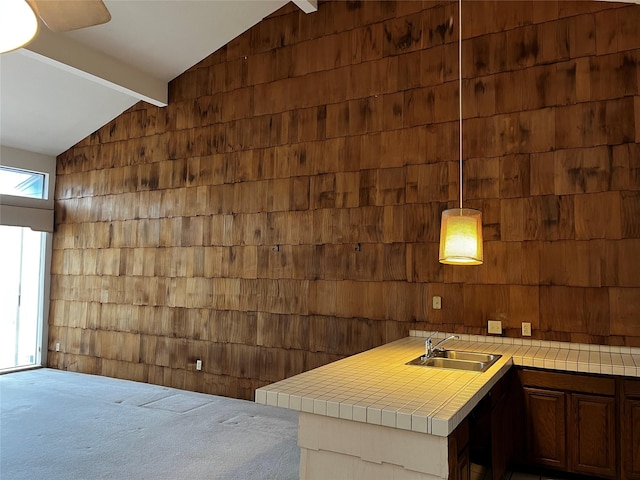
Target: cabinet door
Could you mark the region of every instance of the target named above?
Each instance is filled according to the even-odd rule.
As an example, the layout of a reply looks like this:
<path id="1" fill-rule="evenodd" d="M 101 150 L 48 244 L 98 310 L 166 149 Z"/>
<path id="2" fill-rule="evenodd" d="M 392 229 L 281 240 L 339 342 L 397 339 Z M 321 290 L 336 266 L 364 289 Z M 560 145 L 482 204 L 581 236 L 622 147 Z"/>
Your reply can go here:
<path id="1" fill-rule="evenodd" d="M 602 397 L 584 394 L 571 394 L 569 425 L 568 429 L 571 435 L 570 460 L 570 470 L 575 472 L 614 478 L 616 474 L 616 454 L 615 399 L 611 397 Z"/>
<path id="2" fill-rule="evenodd" d="M 468 446 L 459 454 L 457 462 L 457 469 L 456 474 L 458 480 L 470 480 L 471 474 L 471 467 L 469 455 L 469 448 Z"/>
<path id="3" fill-rule="evenodd" d="M 566 459 L 566 396 L 565 392 L 525 387 L 524 389 L 526 432 L 526 457 L 529 463 L 560 469 L 565 469 L 567 464 Z"/>
<path id="4" fill-rule="evenodd" d="M 640 398 L 624 398 L 622 407 L 623 411 L 620 419 L 621 423 L 623 446 L 621 450 L 622 456 L 623 479 L 628 480 L 640 480 Z"/>
<path id="5" fill-rule="evenodd" d="M 470 468 L 469 431 L 469 420 L 465 419 L 448 438 L 449 474 L 450 480 L 470 480 Z"/>
<path id="6" fill-rule="evenodd" d="M 491 456 L 492 480 L 503 480 L 506 476 L 509 465 L 514 456 L 516 439 L 514 418 L 521 418 L 516 405 L 516 393 L 514 389 L 517 384 L 515 380 L 515 373 L 511 369 L 494 387 L 491 392 L 492 407 L 491 412 Z"/>

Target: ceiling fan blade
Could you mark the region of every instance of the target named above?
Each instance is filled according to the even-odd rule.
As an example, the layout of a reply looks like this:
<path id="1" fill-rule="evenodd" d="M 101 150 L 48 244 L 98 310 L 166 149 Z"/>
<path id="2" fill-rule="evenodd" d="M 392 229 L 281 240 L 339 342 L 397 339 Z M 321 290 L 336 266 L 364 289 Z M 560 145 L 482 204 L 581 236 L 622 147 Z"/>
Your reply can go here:
<path id="1" fill-rule="evenodd" d="M 49 29 L 54 32 L 64 32 L 101 24 L 108 22 L 112 18 L 107 8 L 101 0 L 26 0 Z"/>

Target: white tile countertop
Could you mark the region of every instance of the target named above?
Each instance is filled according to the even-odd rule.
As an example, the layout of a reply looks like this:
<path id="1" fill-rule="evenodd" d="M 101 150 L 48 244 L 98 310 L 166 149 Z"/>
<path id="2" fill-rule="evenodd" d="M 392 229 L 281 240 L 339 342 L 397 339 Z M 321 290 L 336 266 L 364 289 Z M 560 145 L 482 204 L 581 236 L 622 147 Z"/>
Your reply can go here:
<path id="1" fill-rule="evenodd" d="M 525 366 L 565 371 L 640 377 L 640 348 L 603 346 L 510 338 L 461 335 L 459 340 L 449 340 L 445 348 L 503 355 L 484 373 L 404 365 L 424 353 L 426 332 L 411 330 L 411 336 L 300 374 L 256 390 L 255 402 L 331 417 L 447 437 L 507 371 L 512 365 Z M 443 338 L 451 334 L 442 333 L 433 338 Z"/>

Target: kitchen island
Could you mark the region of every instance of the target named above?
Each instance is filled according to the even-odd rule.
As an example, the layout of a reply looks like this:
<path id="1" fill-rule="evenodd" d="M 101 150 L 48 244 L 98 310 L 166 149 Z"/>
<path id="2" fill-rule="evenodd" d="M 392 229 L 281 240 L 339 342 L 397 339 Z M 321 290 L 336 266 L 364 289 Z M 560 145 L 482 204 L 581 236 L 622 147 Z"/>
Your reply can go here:
<path id="1" fill-rule="evenodd" d="M 621 347 L 608 347 L 492 337 L 461 335 L 461 340 L 451 340 L 445 346 L 450 349 L 498 354 L 503 355 L 484 373 L 404 365 L 424 353 L 425 332 L 412 331 L 411 336 L 295 376 L 256 390 L 256 402 L 300 411 L 298 442 L 301 449 L 300 479 L 329 478 L 367 478 L 448 479 L 450 474 L 450 437 L 472 410 L 514 364 L 519 365 L 570 371 L 637 376 L 640 363 L 640 350 Z"/>

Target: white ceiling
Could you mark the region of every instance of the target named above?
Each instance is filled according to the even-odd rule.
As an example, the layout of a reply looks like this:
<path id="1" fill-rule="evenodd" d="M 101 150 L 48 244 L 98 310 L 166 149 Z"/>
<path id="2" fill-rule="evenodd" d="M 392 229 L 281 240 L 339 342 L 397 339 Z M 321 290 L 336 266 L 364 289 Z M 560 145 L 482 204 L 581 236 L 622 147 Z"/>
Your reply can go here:
<path id="1" fill-rule="evenodd" d="M 56 35 L 41 25 L 37 38 L 24 48 L 0 55 L 0 145 L 52 156 L 60 154 L 142 99 L 159 106 L 166 106 L 168 82 L 286 4 L 290 0 L 103 0 L 113 17 L 109 23 Z M 303 11 L 312 13 L 317 7 L 317 0 L 293 0 Z"/>

